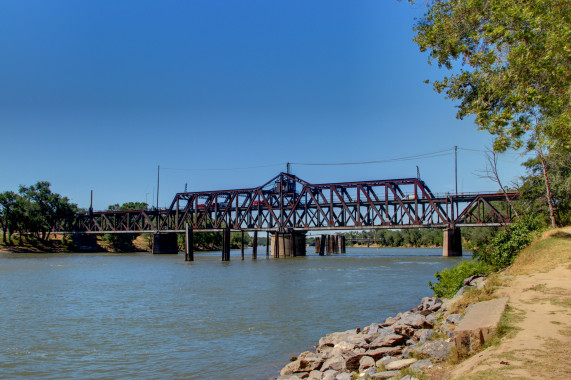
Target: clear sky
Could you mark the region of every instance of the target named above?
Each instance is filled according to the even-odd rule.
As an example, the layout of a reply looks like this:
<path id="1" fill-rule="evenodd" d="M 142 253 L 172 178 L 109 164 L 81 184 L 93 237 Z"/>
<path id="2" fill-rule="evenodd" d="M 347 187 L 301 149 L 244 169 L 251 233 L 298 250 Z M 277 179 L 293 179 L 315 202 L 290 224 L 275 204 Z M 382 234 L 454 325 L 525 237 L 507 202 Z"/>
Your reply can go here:
<path id="1" fill-rule="evenodd" d="M 104 209 L 110 204 L 131 201 L 151 201 L 157 185 L 157 166 L 161 165 L 160 206 L 169 205 L 175 193 L 183 190 L 187 182 L 190 190 L 210 190 L 259 186 L 286 168 L 286 163 L 327 163 L 377 161 L 441 151 L 433 156 L 369 165 L 335 166 L 292 165 L 293 173 L 311 183 L 414 177 L 418 164 L 422 178 L 434 192 L 454 191 L 454 146 L 472 150 L 458 150 L 458 186 L 460 191 L 497 190 L 497 185 L 476 175 L 486 165 L 482 152 L 490 145 L 491 135 L 476 128 L 472 120 L 456 120 L 454 104 L 422 81 L 441 77 L 445 72 L 427 64 L 428 57 L 412 42 L 414 21 L 424 13 L 424 7 L 394 0 L 281 0 L 87 1 L 3 0 L 0 4 L 0 157 L 2 161 L 0 191 L 13 190 L 40 180 L 51 181 L 53 190 L 70 198 L 81 207 L 89 207 L 90 190 L 94 190 L 94 209 Z M 510 153 L 501 157 L 500 168 L 506 184 L 523 174 L 518 154 Z"/>

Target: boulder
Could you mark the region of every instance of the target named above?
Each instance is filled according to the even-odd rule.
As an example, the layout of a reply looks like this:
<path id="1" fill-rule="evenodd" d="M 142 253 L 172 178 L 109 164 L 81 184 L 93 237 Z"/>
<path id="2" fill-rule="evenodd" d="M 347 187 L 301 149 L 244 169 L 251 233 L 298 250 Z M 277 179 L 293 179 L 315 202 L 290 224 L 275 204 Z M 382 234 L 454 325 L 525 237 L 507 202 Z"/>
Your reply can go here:
<path id="1" fill-rule="evenodd" d="M 386 356 L 376 361 L 376 365 L 377 367 L 381 366 L 386 367 L 387 364 L 394 361 L 399 360 L 399 359 L 390 356 Z"/>
<path id="2" fill-rule="evenodd" d="M 363 372 L 364 370 L 375 366 L 375 359 L 369 356 L 364 356 L 360 358 L 359 362 L 359 366 L 358 368 L 359 372 Z"/>
<path id="3" fill-rule="evenodd" d="M 379 372 L 371 376 L 371 379 L 389 379 L 398 376 L 400 373 L 400 371 L 395 371 L 389 371 Z"/>
<path id="4" fill-rule="evenodd" d="M 454 345 L 453 343 L 445 341 L 441 339 L 442 340 L 436 341 L 426 342 L 421 346 L 416 349 L 417 352 L 421 354 L 432 358 L 436 361 L 444 361 L 449 354 L 451 349 Z"/>
<path id="5" fill-rule="evenodd" d="M 348 373 L 340 373 L 336 375 L 335 380 L 352 380 L 352 375 Z"/>
<path id="6" fill-rule="evenodd" d="M 399 316 L 395 317 L 390 317 L 386 318 L 385 322 L 382 324 L 380 325 L 383 327 L 389 326 L 397 322 L 400 318 Z"/>
<path id="7" fill-rule="evenodd" d="M 463 319 L 462 315 L 458 314 L 451 314 L 446 318 L 446 322 L 448 323 L 457 324 Z"/>
<path id="8" fill-rule="evenodd" d="M 336 375 L 339 373 L 338 371 L 334 370 L 328 370 L 323 372 L 323 376 L 322 380 L 335 380 Z"/>
<path id="9" fill-rule="evenodd" d="M 306 380 L 322 380 L 323 376 L 323 374 L 322 372 L 317 370 L 314 370 L 310 372 L 309 375 Z"/>
<path id="10" fill-rule="evenodd" d="M 421 359 L 423 360 L 419 360 L 411 365 L 410 364 L 410 369 L 418 372 L 422 372 L 424 369 L 433 367 L 433 364 L 431 360 L 429 359 Z"/>
<path id="11" fill-rule="evenodd" d="M 342 371 L 346 369 L 345 363 L 346 359 L 344 357 L 340 356 L 333 356 L 325 361 L 321 367 L 321 371 L 333 370 L 337 372 L 338 371 Z"/>
<path id="12" fill-rule="evenodd" d="M 389 371 L 394 371 L 402 369 L 407 367 L 417 361 L 417 359 L 413 358 L 409 359 L 404 359 L 395 361 L 388 364 L 384 367 Z"/>
<path id="13" fill-rule="evenodd" d="M 413 336 L 415 340 L 421 344 L 425 342 L 431 338 L 434 334 L 434 330 L 430 329 L 419 329 L 421 330 L 416 330 Z"/>
<path id="14" fill-rule="evenodd" d="M 419 379 L 411 375 L 407 375 L 403 377 L 399 380 L 419 380 Z"/>
<path id="15" fill-rule="evenodd" d="M 485 342 L 489 340 L 497 331 L 497 327 L 509 299 L 508 297 L 505 297 L 477 303 L 470 306 L 466 311 L 466 317 L 456 326 L 454 337 L 457 349 L 462 346 L 467 347 L 470 352 L 480 347 Z"/>
<path id="16" fill-rule="evenodd" d="M 348 331 L 341 332 L 337 332 L 329 334 L 319 340 L 319 346 L 327 346 L 325 345 L 333 346 L 343 341 L 348 341 L 349 336 L 357 335 L 356 334 L 356 330 L 346 330 Z"/>
<path id="17" fill-rule="evenodd" d="M 400 344 L 404 341 L 405 338 L 401 335 L 395 334 L 394 333 L 387 335 L 383 336 L 381 335 L 372 341 L 371 341 L 369 345 L 371 349 L 382 347 L 391 347 Z"/>
<path id="18" fill-rule="evenodd" d="M 396 329 L 396 326 L 405 325 L 409 326 L 415 329 L 418 329 L 428 327 L 427 325 L 426 318 L 424 315 L 420 314 L 409 314 L 397 322 L 393 327 Z"/>
<path id="19" fill-rule="evenodd" d="M 403 348 L 399 346 L 395 347 L 383 347 L 367 351 L 365 355 L 370 356 L 376 360 L 378 360 L 383 357 L 386 356 L 393 356 L 400 355 L 402 352 Z"/>
<path id="20" fill-rule="evenodd" d="M 353 371 L 354 371 L 358 370 L 360 363 L 360 359 L 364 356 L 366 355 L 362 354 L 357 354 L 345 360 L 345 366 L 346 370 Z"/>
<path id="21" fill-rule="evenodd" d="M 298 359 L 287 364 L 280 372 L 280 376 L 284 376 L 296 373 L 305 372 L 309 372 L 313 370 L 319 369 L 319 368 L 323 362 L 321 358 L 314 360 L 302 359 Z"/>

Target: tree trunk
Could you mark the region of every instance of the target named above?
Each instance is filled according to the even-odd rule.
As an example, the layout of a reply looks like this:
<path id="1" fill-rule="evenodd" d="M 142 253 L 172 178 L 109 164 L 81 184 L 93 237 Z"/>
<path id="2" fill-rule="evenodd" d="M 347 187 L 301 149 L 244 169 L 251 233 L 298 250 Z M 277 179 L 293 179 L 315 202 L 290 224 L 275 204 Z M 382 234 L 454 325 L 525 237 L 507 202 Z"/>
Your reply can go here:
<path id="1" fill-rule="evenodd" d="M 541 148 L 537 148 L 537 152 L 541 161 L 542 165 L 544 179 L 546 190 L 547 199 L 549 207 L 550 218 L 552 227 L 556 228 L 557 226 L 554 213 L 554 209 L 553 204 L 551 192 L 549 180 L 547 173 L 547 168 L 544 155 Z"/>

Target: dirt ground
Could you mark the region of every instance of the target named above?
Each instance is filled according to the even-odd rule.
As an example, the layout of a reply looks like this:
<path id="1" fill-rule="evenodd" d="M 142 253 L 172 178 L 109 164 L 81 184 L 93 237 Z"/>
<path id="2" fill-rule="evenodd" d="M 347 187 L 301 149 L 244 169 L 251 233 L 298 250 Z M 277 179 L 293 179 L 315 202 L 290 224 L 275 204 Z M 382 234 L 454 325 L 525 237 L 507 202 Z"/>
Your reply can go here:
<path id="1" fill-rule="evenodd" d="M 536 379 L 571 379 L 571 227 L 556 232 L 558 238 L 556 243 L 546 245 L 533 254 L 540 258 L 522 258 L 522 263 L 511 268 L 503 274 L 503 284 L 497 291 L 498 297 L 509 296 L 509 316 L 514 330 L 501 340 L 500 345 L 494 345 L 457 365 L 446 377 L 462 379 L 484 379 L 488 380 L 509 378 Z"/>

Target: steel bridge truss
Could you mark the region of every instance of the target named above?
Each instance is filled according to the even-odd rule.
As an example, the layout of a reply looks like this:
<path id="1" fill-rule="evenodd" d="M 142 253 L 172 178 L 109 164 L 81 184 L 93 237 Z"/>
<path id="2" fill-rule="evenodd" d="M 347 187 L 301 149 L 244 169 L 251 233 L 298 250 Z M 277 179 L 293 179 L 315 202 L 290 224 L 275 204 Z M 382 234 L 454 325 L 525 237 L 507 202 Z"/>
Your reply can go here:
<path id="1" fill-rule="evenodd" d="M 113 233 L 164 232 L 183 232 L 187 223 L 195 230 L 216 231 L 226 228 L 249 231 L 260 230 L 274 231 L 335 230 L 432 227 L 437 228 L 448 228 L 456 226 L 496 226 L 512 222 L 512 208 L 503 193 L 488 193 L 435 196 L 421 179 L 415 178 L 319 184 L 310 184 L 291 174 L 281 173 L 262 186 L 249 189 L 178 193 L 168 209 L 154 210 L 93 212 L 78 215 L 75 226 L 76 231 L 95 233 L 109 232 Z M 519 197 L 517 193 L 510 193 L 506 196 L 514 200 Z"/>

